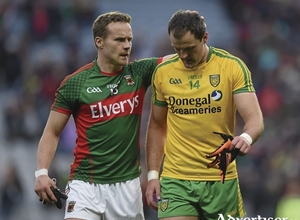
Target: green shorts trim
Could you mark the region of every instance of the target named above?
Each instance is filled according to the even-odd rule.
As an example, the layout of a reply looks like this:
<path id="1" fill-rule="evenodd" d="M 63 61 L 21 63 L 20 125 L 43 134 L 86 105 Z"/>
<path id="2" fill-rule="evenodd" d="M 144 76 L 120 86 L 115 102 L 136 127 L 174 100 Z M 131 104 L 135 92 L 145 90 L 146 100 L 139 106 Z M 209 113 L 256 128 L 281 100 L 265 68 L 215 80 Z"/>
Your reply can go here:
<path id="1" fill-rule="evenodd" d="M 238 179 L 226 180 L 223 185 L 220 181 L 196 181 L 182 180 L 163 177 L 160 182 L 161 186 L 161 198 L 158 204 L 158 218 L 163 218 L 181 216 L 197 216 L 201 219 L 210 220 L 215 220 L 222 215 L 228 217 L 243 217 L 246 215 L 244 206 L 239 186 Z"/>

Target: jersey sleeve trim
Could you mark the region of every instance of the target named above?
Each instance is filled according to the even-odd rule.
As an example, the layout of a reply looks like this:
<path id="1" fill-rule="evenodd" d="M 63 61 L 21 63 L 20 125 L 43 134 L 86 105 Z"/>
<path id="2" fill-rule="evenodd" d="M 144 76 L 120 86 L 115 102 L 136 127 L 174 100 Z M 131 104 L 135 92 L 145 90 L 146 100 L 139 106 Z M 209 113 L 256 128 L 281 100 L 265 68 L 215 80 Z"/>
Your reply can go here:
<path id="1" fill-rule="evenodd" d="M 246 88 L 242 88 L 240 89 L 239 89 L 233 92 L 233 94 L 246 93 L 253 93 L 256 91 L 250 91 Z"/>
<path id="2" fill-rule="evenodd" d="M 153 104 L 159 107 L 167 107 L 167 102 L 162 101 L 154 100 Z"/>
<path id="3" fill-rule="evenodd" d="M 71 115 L 72 113 L 70 110 L 59 107 L 55 108 L 52 108 L 52 110 L 57 112 L 60 113 L 68 115 Z"/>

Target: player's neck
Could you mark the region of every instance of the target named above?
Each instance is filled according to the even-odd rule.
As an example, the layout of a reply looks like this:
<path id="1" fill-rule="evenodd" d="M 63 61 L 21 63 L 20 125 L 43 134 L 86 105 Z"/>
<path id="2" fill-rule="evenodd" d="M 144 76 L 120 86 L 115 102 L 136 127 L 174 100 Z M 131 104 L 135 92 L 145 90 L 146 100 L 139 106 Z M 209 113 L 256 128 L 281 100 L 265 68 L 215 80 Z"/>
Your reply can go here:
<path id="1" fill-rule="evenodd" d="M 207 59 L 209 51 L 209 48 L 205 43 L 204 48 L 204 52 L 202 58 L 199 63 L 198 65 L 200 65 L 208 61 L 207 60 Z"/>
<path id="2" fill-rule="evenodd" d="M 101 72 L 110 73 L 115 73 L 120 71 L 123 67 L 120 65 L 115 65 L 111 63 L 106 59 L 102 58 L 99 56 L 98 55 L 97 62 L 97 63 L 100 68 Z"/>

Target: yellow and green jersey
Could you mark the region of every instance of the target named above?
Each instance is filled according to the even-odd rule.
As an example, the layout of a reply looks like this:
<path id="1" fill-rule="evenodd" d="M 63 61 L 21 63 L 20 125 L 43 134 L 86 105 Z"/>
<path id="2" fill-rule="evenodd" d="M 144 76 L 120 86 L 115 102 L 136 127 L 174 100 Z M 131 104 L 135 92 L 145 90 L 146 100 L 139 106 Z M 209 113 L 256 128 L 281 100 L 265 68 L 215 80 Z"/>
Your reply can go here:
<path id="1" fill-rule="evenodd" d="M 180 58 L 176 56 L 169 60 L 157 66 L 153 76 L 153 87 L 152 102 L 157 106 L 168 107 L 167 121 L 168 127 L 168 131 L 166 143 L 164 149 L 165 156 L 162 176 L 181 179 L 196 180 L 203 180 L 220 181 L 220 174 L 218 168 L 207 168 L 207 164 L 214 160 L 206 158 L 206 156 L 220 146 L 223 140 L 220 136 L 213 133 L 214 132 L 226 133 L 234 136 L 236 117 L 236 108 L 234 104 L 233 95 L 238 93 L 255 92 L 251 78 L 251 73 L 245 64 L 238 58 L 223 50 L 212 47 L 210 47 L 208 57 L 206 62 L 192 69 L 186 69 Z M 226 179 L 232 179 L 237 177 L 236 163 L 234 161 L 227 169 Z"/>
<path id="2" fill-rule="evenodd" d="M 121 71 L 109 74 L 101 71 L 96 61 L 86 65 L 64 79 L 61 84 L 56 93 L 56 98 L 52 106 L 52 110 L 65 114 L 72 115 L 75 121 L 77 137 L 74 153 L 75 159 L 71 166 L 70 180 L 81 180 L 86 182 L 103 184 L 110 183 L 124 182 L 135 178 L 139 176 L 141 172 L 140 165 L 140 129 L 142 109 L 145 94 L 148 87 L 150 86 L 152 74 L 155 68 L 162 60 L 162 58 L 149 58 L 132 62 L 124 67 Z"/>

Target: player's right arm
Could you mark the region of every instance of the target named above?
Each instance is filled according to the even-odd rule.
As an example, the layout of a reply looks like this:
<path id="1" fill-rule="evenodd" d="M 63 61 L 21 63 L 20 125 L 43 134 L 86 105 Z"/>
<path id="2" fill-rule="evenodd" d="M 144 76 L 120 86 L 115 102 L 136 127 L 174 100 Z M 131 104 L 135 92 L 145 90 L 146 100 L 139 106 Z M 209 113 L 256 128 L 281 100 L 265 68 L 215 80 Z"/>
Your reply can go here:
<path id="1" fill-rule="evenodd" d="M 38 146 L 37 155 L 37 170 L 44 169 L 48 170 L 53 159 L 56 151 L 60 135 L 62 131 L 66 125 L 69 119 L 70 115 L 59 113 L 52 110 L 49 115 L 48 119 Z M 56 199 L 50 188 L 50 186 L 56 187 L 55 183 L 46 175 L 42 175 L 37 177 L 35 183 L 35 187 L 34 189 L 38 196 L 45 201 L 48 202 L 56 201 Z"/>
<path id="2" fill-rule="evenodd" d="M 146 156 L 147 168 L 148 172 L 150 171 L 159 172 L 163 157 L 164 153 L 164 147 L 166 139 L 167 131 L 167 107 L 159 107 L 152 104 L 151 109 L 150 117 L 146 137 Z M 157 205 L 154 199 L 154 194 L 156 194 L 157 199 L 160 199 L 160 188 L 159 179 L 155 178 L 148 182 L 146 193 L 147 202 L 150 207 L 157 210 Z"/>

